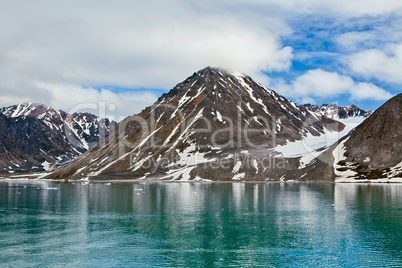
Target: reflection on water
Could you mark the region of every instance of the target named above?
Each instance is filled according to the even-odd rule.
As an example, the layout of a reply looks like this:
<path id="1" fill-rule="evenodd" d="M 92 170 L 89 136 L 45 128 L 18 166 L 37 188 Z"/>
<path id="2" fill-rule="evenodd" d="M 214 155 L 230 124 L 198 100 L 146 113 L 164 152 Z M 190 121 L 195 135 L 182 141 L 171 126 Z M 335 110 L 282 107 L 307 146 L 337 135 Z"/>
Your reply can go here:
<path id="1" fill-rule="evenodd" d="M 71 266 L 147 266 L 174 267 L 213 266 L 217 267 L 236 266 L 345 266 L 402 265 L 402 185 L 324 184 L 273 184 L 213 183 L 209 184 L 195 183 L 113 183 L 109 185 L 94 183 L 87 185 L 67 183 L 0 181 L 0 262 L 5 265 L 22 266 L 61 264 Z"/>

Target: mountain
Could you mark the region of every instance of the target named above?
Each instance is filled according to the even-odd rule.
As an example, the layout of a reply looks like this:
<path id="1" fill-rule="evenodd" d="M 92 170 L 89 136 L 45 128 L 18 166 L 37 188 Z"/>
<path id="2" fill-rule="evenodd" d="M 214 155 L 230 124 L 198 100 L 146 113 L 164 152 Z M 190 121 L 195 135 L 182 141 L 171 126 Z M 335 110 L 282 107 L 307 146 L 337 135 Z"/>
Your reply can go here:
<path id="1" fill-rule="evenodd" d="M 333 103 L 331 104 L 324 104 L 320 106 L 316 105 L 308 104 L 304 104 L 303 106 L 310 111 L 317 113 L 336 120 L 339 120 L 356 117 L 366 118 L 370 116 L 373 112 L 374 111 L 368 110 L 364 110 L 360 108 L 355 105 L 347 106 L 338 106 L 337 104 Z"/>
<path id="2" fill-rule="evenodd" d="M 150 178 L 177 180 L 253 180 L 278 179 L 285 174 L 287 169 L 297 167 L 297 161 L 283 158 L 274 148 L 300 140 L 306 137 L 317 137 L 330 132 L 338 132 L 344 128 L 343 124 L 328 118 L 309 111 L 305 108 L 294 103 L 256 82 L 247 75 L 227 72 L 222 69 L 208 67 L 197 72 L 177 85 L 167 93 L 162 95 L 154 104 L 141 112 L 120 122 L 112 133 L 99 145 L 72 163 L 56 171 L 47 177 L 51 179 L 107 179 L 111 176 L 127 179 Z"/>
<path id="3" fill-rule="evenodd" d="M 402 181 L 402 93 L 389 100 L 379 108 L 367 119 L 348 134 L 326 150 L 310 165 L 287 176 L 288 180 L 296 178 L 303 180 L 311 180 L 314 178 L 319 178 L 325 180 L 335 180 L 340 182 L 359 181 Z M 300 174 L 309 174 L 302 178 Z"/>
<path id="4" fill-rule="evenodd" d="M 42 104 L 25 103 L 0 109 L 0 173 L 5 173 L 43 171 L 48 169 L 55 164 L 60 164 L 70 161 L 86 151 L 93 146 L 102 138 L 108 135 L 109 131 L 115 124 L 114 122 L 110 123 L 108 119 L 100 119 L 95 115 L 88 113 L 75 113 L 71 115 L 63 111 L 57 111 Z"/>

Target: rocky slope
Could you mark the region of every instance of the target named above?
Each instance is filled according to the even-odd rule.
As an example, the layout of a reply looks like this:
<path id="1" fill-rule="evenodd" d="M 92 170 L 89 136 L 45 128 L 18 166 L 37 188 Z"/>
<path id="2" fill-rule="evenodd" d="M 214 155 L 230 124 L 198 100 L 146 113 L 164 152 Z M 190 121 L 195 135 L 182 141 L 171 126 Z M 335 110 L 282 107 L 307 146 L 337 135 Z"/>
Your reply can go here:
<path id="1" fill-rule="evenodd" d="M 317 113 L 336 120 L 339 120 L 356 117 L 366 118 L 370 116 L 373 112 L 374 111 L 368 110 L 364 110 L 360 108 L 355 105 L 347 106 L 338 106 L 338 105 L 334 103 L 332 104 L 324 104 L 320 106 L 316 105 L 308 104 L 304 104 L 303 106 L 310 111 Z"/>
<path id="2" fill-rule="evenodd" d="M 168 93 L 162 95 L 155 104 L 145 109 L 139 114 L 128 118 L 120 123 L 102 145 L 97 146 L 77 160 L 48 176 L 49 179 L 107 179 L 111 177 L 136 179 L 141 178 L 154 178 L 174 180 L 278 180 L 289 170 L 298 166 L 297 160 L 283 158 L 274 148 L 308 137 L 321 135 L 342 130 L 344 125 L 336 121 L 309 111 L 305 108 L 294 103 L 256 82 L 246 75 L 229 73 L 221 69 L 208 67 L 197 72 L 176 86 Z"/>
<path id="3" fill-rule="evenodd" d="M 57 111 L 44 105 L 40 104 L 25 103 L 0 109 L 0 173 L 7 174 L 18 172 L 23 173 L 35 171 L 43 171 L 48 169 L 57 164 L 68 162 L 85 152 L 108 134 L 110 130 L 115 124 L 106 119 L 100 119 L 95 115 L 88 113 L 77 113 L 70 115 L 63 111 Z"/>
<path id="4" fill-rule="evenodd" d="M 392 98 L 379 108 L 367 119 L 338 142 L 330 147 L 311 164 L 304 169 L 288 174 L 287 179 L 297 179 L 306 180 L 316 178 L 320 178 L 324 180 L 349 181 L 364 181 L 368 180 L 381 181 L 391 181 L 402 180 L 402 93 Z M 302 174 L 309 174 L 303 177 Z"/>

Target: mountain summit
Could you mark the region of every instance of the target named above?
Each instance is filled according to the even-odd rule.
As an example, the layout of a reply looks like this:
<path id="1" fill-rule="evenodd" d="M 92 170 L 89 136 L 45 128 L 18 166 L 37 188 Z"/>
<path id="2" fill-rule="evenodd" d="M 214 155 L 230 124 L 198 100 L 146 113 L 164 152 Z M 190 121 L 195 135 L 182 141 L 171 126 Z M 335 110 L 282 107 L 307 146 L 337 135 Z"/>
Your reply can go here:
<path id="1" fill-rule="evenodd" d="M 24 103 L 21 104 L 0 108 L 0 173 L 6 174 L 34 172 L 47 170 L 56 164 L 61 164 L 72 160 L 89 149 L 101 139 L 108 135 L 110 129 L 114 127 L 115 122 L 111 122 L 107 119 L 101 119 L 94 115 L 89 113 L 75 113 L 71 115 L 63 111 L 57 111 L 52 108 L 42 104 Z"/>
<path id="2" fill-rule="evenodd" d="M 49 176 L 54 179 L 106 178 L 110 176 L 124 176 L 124 178 L 140 178 L 157 177 L 162 179 L 199 180 L 207 179 L 218 180 L 279 178 L 292 161 L 282 159 L 281 166 L 269 167 L 263 161 L 271 165 L 272 160 L 282 158 L 272 149 L 279 145 L 284 145 L 308 136 L 319 136 L 329 132 L 342 130 L 344 125 L 336 121 L 309 111 L 256 82 L 247 75 L 227 72 L 222 69 L 207 67 L 195 73 L 161 96 L 156 103 L 139 113 L 122 121 L 105 141 L 103 146 L 97 146 L 84 156 Z M 273 171 L 279 167 L 281 172 Z"/>
<path id="3" fill-rule="evenodd" d="M 341 120 L 351 118 L 355 118 L 359 117 L 362 118 L 366 118 L 370 116 L 373 112 L 374 111 L 368 110 L 364 110 L 360 108 L 355 105 L 345 106 L 338 106 L 337 104 L 333 103 L 331 104 L 324 104 L 320 106 L 317 105 L 307 104 L 302 105 L 307 109 L 314 112 L 336 120 Z"/>

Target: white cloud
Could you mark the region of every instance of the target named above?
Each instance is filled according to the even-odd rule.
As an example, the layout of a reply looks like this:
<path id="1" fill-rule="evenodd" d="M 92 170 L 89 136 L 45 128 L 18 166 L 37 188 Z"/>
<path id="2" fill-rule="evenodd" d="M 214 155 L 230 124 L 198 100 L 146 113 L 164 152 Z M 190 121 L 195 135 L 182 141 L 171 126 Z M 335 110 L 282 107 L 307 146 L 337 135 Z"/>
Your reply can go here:
<path id="1" fill-rule="evenodd" d="M 88 1 L 82 2 L 37 0 L 39 1 L 25 1 L 23 5 L 12 1 L 2 4 L 0 11 L 0 24 L 8 26 L 0 28 L 0 94 L 2 96 L 1 105 L 12 105 L 11 101 L 22 100 L 50 102 L 54 105 L 60 105 L 70 98 L 53 88 L 46 90 L 36 87 L 37 84 L 82 85 L 81 94 L 86 95 L 86 87 L 117 86 L 131 88 L 170 88 L 197 70 L 209 66 L 218 66 L 243 72 L 255 76 L 261 76 L 261 71 L 287 70 L 291 64 L 292 52 L 291 47 L 283 47 L 280 41 L 281 37 L 291 32 L 283 19 L 270 18 L 251 10 L 231 5 L 235 9 L 230 11 L 226 7 L 216 4 L 198 9 L 204 2 L 176 1 Z M 95 98 L 101 98 L 101 94 L 91 94 Z M 127 98 L 115 93 L 114 97 Z"/>
<path id="2" fill-rule="evenodd" d="M 48 82 L 66 82 L 78 84 L 93 85 L 117 84 L 132 87 L 164 87 L 171 86 L 196 70 L 209 66 L 221 66 L 252 74 L 265 70 L 285 70 L 291 65 L 292 49 L 281 46 L 279 40 L 281 36 L 290 32 L 283 20 L 270 19 L 261 17 L 245 18 L 246 13 L 238 10 L 234 13 L 197 12 L 191 5 L 181 1 L 163 1 L 137 2 L 127 1 L 112 3 L 104 1 L 89 3 L 44 1 L 46 8 L 39 4 L 27 1 L 23 7 L 11 2 L 7 4 L 8 8 L 1 12 L 1 25 L 8 25 L 11 29 L 1 29 L 0 63 L 7 64 L 17 74 L 28 73 L 38 79 Z M 270 27 L 264 26 L 268 22 Z"/>
<path id="3" fill-rule="evenodd" d="M 387 100 L 391 98 L 393 96 L 389 92 L 371 83 L 362 82 L 358 82 L 354 87 L 352 91 L 350 91 L 351 99 L 356 100 L 363 100 L 368 99 L 380 101 Z"/>
<path id="4" fill-rule="evenodd" d="M 341 48 L 348 51 L 355 51 L 360 49 L 363 47 L 374 46 L 376 42 L 377 33 L 372 31 L 361 31 L 363 32 L 355 31 L 351 31 L 335 37 L 336 41 Z"/>
<path id="5" fill-rule="evenodd" d="M 384 50 L 376 49 L 365 50 L 351 55 L 347 58 L 347 63 L 351 70 L 356 73 L 366 78 L 375 78 L 385 82 L 394 83 L 402 83 L 402 43 L 399 44 L 387 46 Z"/>
<path id="6" fill-rule="evenodd" d="M 278 0 L 269 2 L 273 2 L 282 8 L 299 12 L 300 13 L 317 13 L 347 17 L 357 17 L 367 15 L 374 16 L 392 13 L 402 9 L 402 4 L 400 1 L 390 0 L 384 0 L 380 1 L 376 0 L 352 0 L 354 1 L 346 0 L 329 1 L 321 0 L 288 0 L 284 1 Z M 264 0 L 256 0 L 256 2 L 264 3 Z"/>
<path id="7" fill-rule="evenodd" d="M 105 117 L 112 117 L 115 121 L 119 121 L 127 116 L 139 113 L 143 108 L 152 104 L 156 101 L 157 97 L 153 94 L 146 92 L 128 92 L 117 94 L 106 89 L 99 90 L 92 88 L 85 88 L 75 85 L 70 85 L 43 83 L 37 83 L 37 88 L 47 90 L 51 96 L 48 105 L 52 107 L 58 107 L 70 113 L 77 112 L 90 112 Z"/>
<path id="8" fill-rule="evenodd" d="M 342 76 L 337 73 L 331 72 L 327 72 L 320 69 L 316 69 L 314 70 L 310 70 L 295 79 L 291 84 L 287 84 L 282 81 L 281 83 L 273 84 L 273 88 L 284 94 L 289 96 L 293 95 L 299 97 L 330 97 L 334 96 L 348 92 L 349 89 L 353 87 L 354 83 L 350 77 L 346 76 Z"/>
<path id="9" fill-rule="evenodd" d="M 394 14 L 401 14 L 402 2 L 390 0 L 343 0 L 333 1 L 311 0 L 224 0 L 220 1 L 204 0 L 185 1 L 181 0 L 165 1 L 161 0 L 141 1 L 120 0 L 116 1 L 65 1 L 38 0 L 34 1 L 7 1 L 1 4 L 0 15 L 0 45 L 0 105 L 10 105 L 22 101 L 42 102 L 65 109 L 82 99 L 98 102 L 107 97 L 122 107 L 128 98 L 138 105 L 152 102 L 156 96 L 144 97 L 148 101 L 142 102 L 143 93 L 132 92 L 125 95 L 109 92 L 93 92 L 90 88 L 111 85 L 130 88 L 171 88 L 193 72 L 206 66 L 218 66 L 246 73 L 260 81 L 266 81 L 262 71 L 287 71 L 291 66 L 295 52 L 293 48 L 283 45 L 283 38 L 298 32 L 298 23 L 332 20 L 341 25 L 345 20 L 365 16 L 380 16 Z M 307 75 L 295 84 L 301 93 L 316 96 L 307 85 L 316 86 Z M 351 82 L 346 78 L 328 74 L 323 75 L 338 82 L 339 88 Z M 344 35 L 343 44 L 358 44 L 369 37 L 348 41 L 354 37 Z M 314 52 L 315 57 L 334 57 L 338 53 L 326 52 Z M 330 96 L 334 90 L 329 84 L 326 96 Z M 74 91 L 77 98 L 64 92 Z M 120 111 L 130 112 L 130 106 Z M 296 29 L 291 29 L 289 25 L 294 25 Z M 363 70 L 372 76 L 371 71 Z"/>
<path id="10" fill-rule="evenodd" d="M 393 96 L 389 92 L 371 83 L 359 82 L 355 82 L 351 77 L 339 74 L 335 72 L 329 72 L 319 69 L 310 70 L 295 79 L 292 83 L 288 84 L 283 81 L 271 81 L 271 87 L 287 97 L 296 98 L 302 102 L 313 102 L 317 98 L 339 97 L 342 94 L 349 95 L 351 100 L 386 100 Z"/>
<path id="11" fill-rule="evenodd" d="M 152 104 L 157 100 L 157 95 L 147 92 L 126 92 L 118 94 L 106 89 L 99 90 L 92 88 L 84 88 L 78 85 L 64 84 L 58 84 L 39 82 L 31 86 L 32 90 L 25 92 L 12 92 L 12 90 L 2 93 L 0 100 L 0 107 L 26 102 L 33 102 L 42 103 L 70 113 L 79 112 L 89 112 L 118 121 L 126 117 L 140 112 L 143 108 Z"/>

